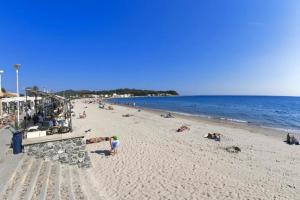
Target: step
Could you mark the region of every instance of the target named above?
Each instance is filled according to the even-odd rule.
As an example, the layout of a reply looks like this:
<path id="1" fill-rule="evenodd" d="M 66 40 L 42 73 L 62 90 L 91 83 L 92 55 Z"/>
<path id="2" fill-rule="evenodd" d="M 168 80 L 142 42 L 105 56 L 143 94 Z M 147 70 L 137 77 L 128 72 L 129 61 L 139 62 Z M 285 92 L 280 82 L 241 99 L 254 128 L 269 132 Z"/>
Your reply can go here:
<path id="1" fill-rule="evenodd" d="M 20 180 L 17 184 L 15 189 L 14 190 L 8 198 L 9 199 L 13 200 L 20 199 L 20 197 L 23 185 L 24 185 L 26 178 L 27 177 L 30 170 L 33 164 L 33 159 L 29 158 L 29 162 L 30 163 L 26 164 L 26 169 L 23 170 L 23 174 Z"/>
<path id="2" fill-rule="evenodd" d="M 5 157 L 5 159 L 2 159 L 0 162 L 0 185 L 0 200 L 1 198 L 12 180 L 13 179 L 18 167 L 20 167 L 22 163 L 24 158 L 23 154 L 19 154 L 17 155 L 13 155 Z"/>
<path id="3" fill-rule="evenodd" d="M 72 189 L 70 171 L 70 167 L 65 165 L 62 165 L 61 168 L 61 174 L 60 191 L 60 195 L 61 199 L 75 200 L 74 193 L 73 195 Z"/>
<path id="4" fill-rule="evenodd" d="M 52 164 L 48 162 L 47 165 L 45 176 L 44 181 L 42 185 L 41 194 L 39 199 L 41 200 L 45 200 L 46 199 L 48 187 L 50 175 L 52 165 L 50 165 Z"/>
<path id="5" fill-rule="evenodd" d="M 37 178 L 34 186 L 34 189 L 31 200 L 38 200 L 40 195 L 42 194 L 42 187 L 44 182 L 46 181 L 47 177 L 47 163 L 43 161 Z"/>
<path id="6" fill-rule="evenodd" d="M 1 188 L 0 191 L 0 199 L 4 199 L 2 200 L 8 199 L 10 195 L 14 190 L 20 180 L 23 177 L 21 172 L 25 169 L 29 161 L 28 157 L 23 156 L 21 159 L 12 166 L 11 166 L 7 163 L 3 163 L 7 166 L 4 167 L 7 169 L 10 167 L 12 167 L 10 170 L 11 173 L 8 174 L 9 177 L 5 177 L 8 179 L 4 180 L 3 179 L 3 183 L 5 180 L 5 182 Z M 4 171 L 6 170 L 0 172 L 4 174 L 8 171 Z M 2 182 L 2 180 L 0 181 Z"/>
<path id="7" fill-rule="evenodd" d="M 54 164 L 52 164 L 50 173 L 48 182 L 48 186 L 47 191 L 46 200 L 60 200 L 60 180 L 61 175 L 60 172 L 60 164 L 56 163 Z"/>
<path id="8" fill-rule="evenodd" d="M 21 195 L 20 199 L 23 200 L 31 200 L 34 193 L 34 189 L 39 175 L 40 173 L 41 167 L 43 163 L 43 161 L 39 159 L 34 159 L 34 163 L 29 172 L 26 178 L 22 188 Z"/>
<path id="9" fill-rule="evenodd" d="M 88 199 L 86 195 L 82 189 L 81 182 L 79 176 L 78 167 L 72 167 L 71 170 L 71 177 L 70 175 L 71 179 L 72 187 L 72 192 L 74 195 L 76 200 L 79 199 L 79 200 L 83 200 Z"/>
<path id="10" fill-rule="evenodd" d="M 33 194 L 32 200 L 40 200 L 40 199 L 44 200 L 45 198 L 48 186 L 48 181 L 51 169 L 51 163 L 49 162 L 43 162 L 41 167 L 40 172 L 37 179 Z"/>

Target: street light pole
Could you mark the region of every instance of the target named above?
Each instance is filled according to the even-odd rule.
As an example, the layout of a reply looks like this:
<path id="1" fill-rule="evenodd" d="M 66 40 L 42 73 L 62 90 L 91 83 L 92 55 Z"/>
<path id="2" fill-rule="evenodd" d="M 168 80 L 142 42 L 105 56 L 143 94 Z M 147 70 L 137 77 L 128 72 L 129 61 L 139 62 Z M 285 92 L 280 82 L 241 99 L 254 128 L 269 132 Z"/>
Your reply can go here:
<path id="1" fill-rule="evenodd" d="M 19 70 L 21 66 L 21 64 L 15 64 L 14 66 L 16 70 L 16 74 L 17 82 L 16 80 L 17 86 L 17 126 L 19 129 L 19 124 L 20 118 L 19 113 L 20 115 L 20 108 L 19 93 Z"/>
<path id="2" fill-rule="evenodd" d="M 0 70 L 0 88 L 2 92 L 2 74 L 5 72 L 2 70 Z"/>
<path id="3" fill-rule="evenodd" d="M 2 74 L 5 72 L 2 70 L 0 70 L 0 90 L 2 93 Z M 0 104 L 0 116 L 2 119 L 3 114 L 2 101 L 1 99 Z"/>

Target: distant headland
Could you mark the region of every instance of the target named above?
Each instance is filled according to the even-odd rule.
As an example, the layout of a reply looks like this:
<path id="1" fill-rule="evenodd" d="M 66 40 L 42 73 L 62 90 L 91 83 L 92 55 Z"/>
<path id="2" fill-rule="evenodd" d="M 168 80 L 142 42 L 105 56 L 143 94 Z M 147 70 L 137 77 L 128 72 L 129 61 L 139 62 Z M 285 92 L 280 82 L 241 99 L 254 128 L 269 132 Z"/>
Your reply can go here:
<path id="1" fill-rule="evenodd" d="M 107 98 L 116 97 L 114 98 L 121 97 L 131 97 L 152 96 L 178 96 L 179 94 L 177 91 L 173 90 L 162 91 L 154 90 L 149 90 L 133 89 L 123 88 L 125 89 L 105 90 L 101 90 L 97 91 L 91 90 L 71 90 L 73 89 L 57 92 L 56 94 L 70 98 L 74 98 L 91 97 L 96 95 Z"/>

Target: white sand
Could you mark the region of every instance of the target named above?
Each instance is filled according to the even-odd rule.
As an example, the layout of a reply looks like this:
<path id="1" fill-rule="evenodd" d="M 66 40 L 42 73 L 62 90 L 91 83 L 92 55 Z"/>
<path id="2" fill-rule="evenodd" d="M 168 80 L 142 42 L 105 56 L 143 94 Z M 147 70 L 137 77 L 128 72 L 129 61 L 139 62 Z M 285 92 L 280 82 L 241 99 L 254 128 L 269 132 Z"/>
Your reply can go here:
<path id="1" fill-rule="evenodd" d="M 225 124 L 192 119 L 177 116 L 173 119 L 167 119 L 160 117 L 159 113 L 145 111 L 139 112 L 135 109 L 118 106 L 114 106 L 115 110 L 111 111 L 98 109 L 97 104 L 82 104 L 82 100 L 76 102 L 74 111 L 78 114 L 85 110 L 87 114 L 87 119 L 74 119 L 73 124 L 76 132 L 82 132 L 88 129 L 92 129 L 87 138 L 103 136 L 119 135 L 121 142 L 119 153 L 115 156 L 104 156 L 99 153 L 109 149 L 108 141 L 97 144 L 88 145 L 93 167 L 90 172 L 98 190 L 111 200 L 120 199 L 237 199 L 279 199 L 300 200 L 300 146 L 289 146 L 283 142 L 284 136 L 267 136 L 262 129 Z M 216 142 L 202 137 L 209 132 L 221 132 L 224 136 L 221 142 Z M 224 148 L 231 145 L 237 145 L 243 150 L 238 154 L 225 152 Z M 174 130 L 184 124 L 190 125 L 191 131 L 183 133 L 178 133 Z M 121 117 L 127 113 L 135 115 L 128 118 Z M 89 108 L 84 109 L 85 105 Z"/>

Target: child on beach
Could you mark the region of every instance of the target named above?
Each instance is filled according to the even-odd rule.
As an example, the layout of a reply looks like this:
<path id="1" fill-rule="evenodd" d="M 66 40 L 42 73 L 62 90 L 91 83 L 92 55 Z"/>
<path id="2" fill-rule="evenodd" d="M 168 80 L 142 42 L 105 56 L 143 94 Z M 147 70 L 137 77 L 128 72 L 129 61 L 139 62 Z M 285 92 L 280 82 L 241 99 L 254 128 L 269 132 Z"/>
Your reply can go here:
<path id="1" fill-rule="evenodd" d="M 117 136 L 112 136 L 110 139 L 111 153 L 111 155 L 115 155 L 117 152 L 117 148 L 119 147 L 120 143 L 120 142 Z"/>

